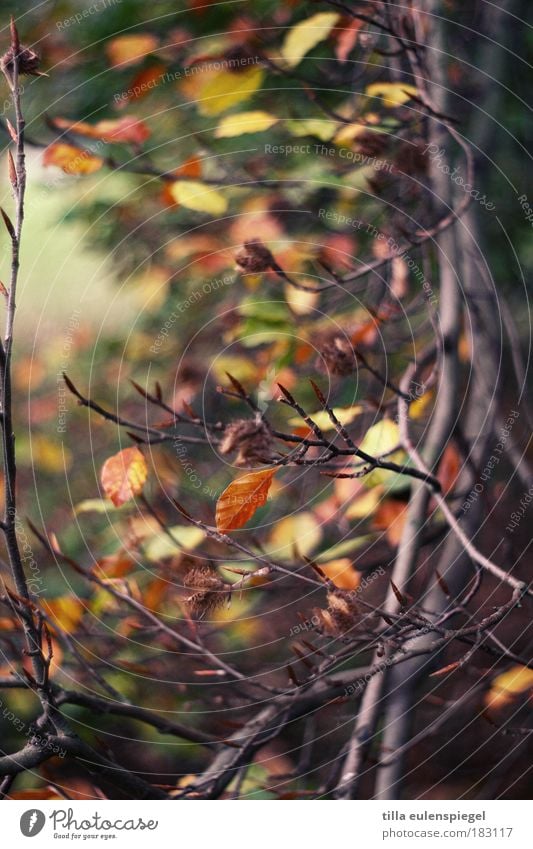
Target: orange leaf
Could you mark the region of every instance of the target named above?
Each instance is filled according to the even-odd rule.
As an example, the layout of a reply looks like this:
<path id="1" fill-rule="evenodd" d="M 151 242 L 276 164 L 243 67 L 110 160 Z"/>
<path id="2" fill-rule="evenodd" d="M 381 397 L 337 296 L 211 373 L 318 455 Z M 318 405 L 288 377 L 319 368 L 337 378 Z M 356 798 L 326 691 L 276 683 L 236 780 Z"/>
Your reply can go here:
<path id="1" fill-rule="evenodd" d="M 137 447 L 130 447 L 119 452 L 106 460 L 101 470 L 101 482 L 105 493 L 115 506 L 120 506 L 141 492 L 147 477 L 147 468 L 145 458 Z"/>
<path id="2" fill-rule="evenodd" d="M 126 143 L 141 144 L 149 138 L 150 131 L 144 122 L 132 116 L 114 120 L 102 120 L 94 125 L 84 122 L 73 122 L 64 118 L 56 118 L 52 121 L 55 127 L 94 139 L 102 140 L 108 143 Z"/>
<path id="3" fill-rule="evenodd" d="M 107 43 L 106 48 L 106 53 L 111 63 L 114 67 L 119 66 L 123 67 L 139 63 L 145 56 L 156 49 L 158 45 L 158 40 L 154 35 L 147 33 L 118 36 Z"/>
<path id="4" fill-rule="evenodd" d="M 183 162 L 183 164 L 171 173 L 177 177 L 186 177 L 192 179 L 201 178 L 201 160 L 194 155 Z M 171 185 L 168 181 L 164 187 L 161 196 L 163 202 L 168 206 L 177 206 L 178 204 L 171 189 Z"/>
<path id="5" fill-rule="evenodd" d="M 122 95 L 119 99 L 115 98 L 115 104 L 117 109 L 122 109 L 127 106 L 129 102 L 140 99 L 146 96 L 164 80 L 166 70 L 164 65 L 160 64 L 156 64 L 142 70 L 137 73 L 131 82 L 129 88 Z"/>
<path id="6" fill-rule="evenodd" d="M 132 571 L 135 565 L 135 562 L 125 549 L 121 549 L 114 554 L 105 556 L 98 560 L 96 565 L 102 572 L 104 577 L 109 578 L 120 578 Z"/>
<path id="7" fill-rule="evenodd" d="M 223 492 L 217 501 L 216 512 L 216 525 L 218 530 L 223 533 L 242 527 L 254 514 L 259 507 L 265 504 L 271 483 L 276 470 L 271 469 L 247 473 L 233 481 Z"/>
<path id="8" fill-rule="evenodd" d="M 440 463 L 437 477 L 442 487 L 443 496 L 451 491 L 456 484 L 462 464 L 461 458 L 457 449 L 451 442 L 446 447 Z"/>
<path id="9" fill-rule="evenodd" d="M 104 161 L 101 157 L 95 156 L 88 151 L 82 149 L 66 143 L 55 143 L 46 148 L 43 155 L 43 164 L 46 166 L 54 165 L 62 169 L 65 173 L 73 175 L 84 174 L 90 174 L 100 169 L 103 165 Z"/>
<path id="10" fill-rule="evenodd" d="M 380 530 L 385 530 L 388 542 L 394 547 L 398 545 L 401 539 L 407 515 L 406 509 L 407 507 L 406 503 L 397 499 L 390 498 L 381 501 L 374 515 L 373 523 L 373 527 Z"/>
<path id="11" fill-rule="evenodd" d="M 361 575 L 352 566 L 352 561 L 348 558 L 340 558 L 326 563 L 322 563 L 320 567 L 322 571 L 338 588 L 351 591 L 356 590 L 360 583 Z"/>
<path id="12" fill-rule="evenodd" d="M 354 18 L 348 25 L 342 28 L 338 28 L 339 33 L 335 50 L 337 59 L 342 63 L 346 62 L 350 53 L 355 46 L 359 32 L 363 23 L 362 21 Z"/>
<path id="13" fill-rule="evenodd" d="M 77 628 L 83 615 L 84 609 L 83 602 L 74 596 L 65 595 L 50 599 L 44 599 L 42 603 L 45 611 L 51 619 L 52 626 L 55 624 L 68 633 L 74 632 Z"/>

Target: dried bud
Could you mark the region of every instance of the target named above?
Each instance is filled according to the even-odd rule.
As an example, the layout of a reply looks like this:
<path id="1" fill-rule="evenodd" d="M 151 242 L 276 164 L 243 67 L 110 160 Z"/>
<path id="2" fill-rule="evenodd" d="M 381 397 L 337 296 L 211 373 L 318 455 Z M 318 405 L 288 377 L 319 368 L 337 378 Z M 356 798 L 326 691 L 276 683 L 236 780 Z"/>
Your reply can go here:
<path id="1" fill-rule="evenodd" d="M 333 374 L 340 376 L 347 376 L 354 373 L 357 367 L 357 363 L 355 350 L 348 339 L 337 336 L 323 346 L 319 359 L 319 365 L 325 365 L 328 371 Z"/>
<path id="2" fill-rule="evenodd" d="M 15 164 L 11 153 L 8 149 L 8 169 L 9 179 L 13 189 L 17 190 L 16 189 L 18 185 L 18 179 Z"/>
<path id="3" fill-rule="evenodd" d="M 204 617 L 230 601 L 231 597 L 231 587 L 223 582 L 210 566 L 199 566 L 190 570 L 184 580 L 184 585 L 196 591 L 186 599 L 193 616 L 200 619 Z"/>
<path id="4" fill-rule="evenodd" d="M 239 267 L 248 273 L 258 273 L 270 270 L 275 263 L 274 258 L 270 250 L 258 239 L 254 239 L 245 242 L 243 247 L 236 256 L 236 262 Z"/>
<path id="5" fill-rule="evenodd" d="M 351 595 L 340 591 L 332 591 L 327 594 L 328 608 L 325 610 L 316 610 L 315 613 L 319 620 L 321 630 L 327 634 L 332 636 L 341 637 L 345 636 L 347 632 L 352 631 L 357 622 L 358 610 L 355 602 Z"/>
<path id="6" fill-rule="evenodd" d="M 18 54 L 18 68 L 19 74 L 35 75 L 38 76 L 42 75 L 39 69 L 40 59 L 37 53 L 31 48 L 21 45 Z M 15 53 L 13 47 L 10 47 L 0 60 L 0 66 L 5 74 L 12 77 L 14 70 L 14 61 Z"/>
<path id="7" fill-rule="evenodd" d="M 272 445 L 272 436 L 270 431 L 259 415 L 254 419 L 243 419 L 232 422 L 225 428 L 222 440 L 220 444 L 220 452 L 224 455 L 231 453 L 234 449 L 239 449 L 235 462 L 236 466 L 249 465 L 264 462 L 270 458 Z"/>

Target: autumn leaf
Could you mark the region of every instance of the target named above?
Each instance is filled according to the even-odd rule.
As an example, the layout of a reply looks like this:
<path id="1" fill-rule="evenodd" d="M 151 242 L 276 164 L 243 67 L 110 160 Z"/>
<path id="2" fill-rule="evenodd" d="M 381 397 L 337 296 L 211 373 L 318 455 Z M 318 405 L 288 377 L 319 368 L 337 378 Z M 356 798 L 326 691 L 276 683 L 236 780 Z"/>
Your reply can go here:
<path id="1" fill-rule="evenodd" d="M 140 99 L 145 97 L 163 80 L 166 70 L 165 66 L 161 64 L 156 64 L 139 71 L 131 81 L 128 89 L 115 104 L 117 109 L 123 109 L 132 101 Z"/>
<path id="2" fill-rule="evenodd" d="M 346 519 L 353 520 L 365 519 L 374 513 L 380 502 L 383 494 L 383 487 L 378 485 L 369 490 L 365 491 L 352 502 L 345 513 Z"/>
<path id="3" fill-rule="evenodd" d="M 278 118 L 264 111 L 256 110 L 229 116 L 221 120 L 215 131 L 215 137 L 220 138 L 226 138 L 238 136 L 247 133 L 253 133 L 265 131 L 277 123 Z"/>
<path id="4" fill-rule="evenodd" d="M 319 43 L 327 38 L 340 17 L 338 13 L 325 12 L 316 14 L 300 22 L 287 33 L 281 49 L 282 57 L 290 68 L 296 67 L 308 52 Z"/>
<path id="5" fill-rule="evenodd" d="M 443 496 L 451 492 L 457 481 L 462 467 L 462 461 L 458 451 L 453 443 L 448 443 L 444 451 L 440 461 L 437 477 L 441 484 Z"/>
<path id="6" fill-rule="evenodd" d="M 417 88 L 411 85 L 403 83 L 397 83 L 377 82 L 366 87 L 366 94 L 371 97 L 380 97 L 387 108 L 394 108 L 402 105 L 412 97 L 418 94 Z"/>
<path id="7" fill-rule="evenodd" d="M 340 29 L 335 50 L 336 58 L 342 63 L 346 62 L 350 53 L 355 46 L 359 32 L 363 24 L 361 20 L 354 18 L 349 25 Z"/>
<path id="8" fill-rule="evenodd" d="M 392 547 L 398 546 L 401 540 L 407 516 L 407 504 L 400 499 L 383 499 L 377 507 L 373 517 L 373 527 L 379 530 L 385 531 L 387 539 Z"/>
<path id="9" fill-rule="evenodd" d="M 266 469 L 246 474 L 234 480 L 223 492 L 217 501 L 216 510 L 216 525 L 218 530 L 223 533 L 242 527 L 255 513 L 257 509 L 265 504 L 276 469 Z"/>
<path id="10" fill-rule="evenodd" d="M 186 160 L 176 169 L 170 174 L 176 178 L 183 177 L 195 180 L 201 177 L 202 170 L 201 163 L 201 159 L 195 156 L 191 156 Z M 161 193 L 161 199 L 166 205 L 171 207 L 179 205 L 172 191 L 173 186 L 172 182 L 165 182 L 164 186 Z"/>
<path id="11" fill-rule="evenodd" d="M 93 125 L 86 122 L 74 122 L 60 117 L 53 119 L 53 124 L 56 128 L 94 139 L 102 140 L 108 143 L 124 143 L 141 144 L 149 138 L 151 132 L 144 122 L 132 116 L 114 120 L 103 120 Z"/>
<path id="12" fill-rule="evenodd" d="M 339 422 L 344 426 L 353 422 L 365 409 L 363 405 L 354 405 L 350 407 L 338 407 L 332 408 L 332 412 Z M 310 414 L 310 417 L 322 431 L 326 431 L 336 429 L 327 411 L 321 410 Z M 292 426 L 302 426 L 303 420 L 298 416 L 289 419 L 288 424 Z"/>
<path id="13" fill-rule="evenodd" d="M 337 588 L 350 591 L 356 590 L 360 583 L 361 575 L 352 567 L 352 561 L 348 558 L 340 558 L 320 565 L 320 568 L 327 578 L 333 582 Z"/>
<path id="14" fill-rule="evenodd" d="M 493 679 L 490 690 L 485 694 L 485 703 L 487 707 L 494 709 L 498 709 L 508 704 L 521 694 L 533 689 L 533 670 L 527 667 L 519 665 L 515 665 L 505 672 Z"/>
<path id="15" fill-rule="evenodd" d="M 147 476 L 147 468 L 144 456 L 137 447 L 130 447 L 119 452 L 106 460 L 101 470 L 101 483 L 106 495 L 117 508 L 141 492 Z"/>
<path id="16" fill-rule="evenodd" d="M 314 311 L 320 299 L 320 293 L 298 289 L 291 285 L 287 284 L 285 288 L 285 298 L 292 312 L 296 315 L 306 315 Z M 300 280 L 298 281 L 310 289 L 314 283 L 310 280 Z"/>
<path id="17" fill-rule="evenodd" d="M 191 100 L 197 101 L 199 114 L 206 116 L 212 116 L 217 115 L 249 98 L 260 86 L 265 75 L 261 68 L 255 66 L 244 70 L 234 71 L 225 70 L 213 72 L 206 71 L 193 76 L 183 84 L 183 90 Z"/>
<path id="18" fill-rule="evenodd" d="M 115 553 L 102 557 L 97 562 L 96 567 L 101 571 L 103 578 L 120 578 L 132 571 L 136 565 L 135 561 L 129 553 L 125 549 L 121 549 Z"/>
<path id="19" fill-rule="evenodd" d="M 210 187 L 199 181 L 183 181 L 179 180 L 169 184 L 168 191 L 171 197 L 178 203 L 187 208 L 214 216 L 218 216 L 223 215 L 227 208 L 227 199 L 218 191 Z"/>
<path id="20" fill-rule="evenodd" d="M 322 538 L 322 528 L 315 515 L 310 510 L 285 517 L 278 522 L 273 529 L 266 547 L 268 552 L 281 559 L 289 559 L 293 558 L 297 549 L 299 555 L 308 556 L 315 550 Z"/>
<path id="21" fill-rule="evenodd" d="M 403 450 L 393 451 L 400 444 L 400 434 L 398 424 L 389 419 L 385 418 L 370 427 L 359 446 L 362 451 L 374 457 L 386 454 L 386 460 L 401 465 L 406 463 L 407 458 Z M 392 489 L 406 486 L 408 482 L 401 475 L 389 470 L 377 468 L 361 479 L 366 486 L 374 486 L 378 484 L 385 484 L 389 493 Z"/>
<path id="22" fill-rule="evenodd" d="M 90 174 L 100 169 L 104 163 L 103 159 L 90 153 L 90 152 L 66 143 L 55 143 L 46 148 L 43 155 L 43 164 L 46 166 L 54 165 L 62 169 L 66 174 L 75 175 L 79 175 Z"/>
<path id="23" fill-rule="evenodd" d="M 72 595 L 66 595 L 50 599 L 43 599 L 43 606 L 53 625 L 55 624 L 68 633 L 73 633 L 76 629 L 82 617 L 84 610 L 84 606 L 80 599 Z"/>
<path id="24" fill-rule="evenodd" d="M 304 137 L 309 135 L 317 137 L 322 141 L 329 141 L 336 133 L 338 129 L 338 122 L 329 119 L 316 118 L 312 119 L 293 119 L 285 122 L 285 127 L 293 136 L 300 137 Z"/>
<path id="25" fill-rule="evenodd" d="M 146 33 L 117 36 L 106 44 L 106 54 L 112 66 L 115 67 L 119 66 L 124 67 L 138 63 L 148 54 L 156 49 L 158 45 L 158 40 L 153 34 Z"/>

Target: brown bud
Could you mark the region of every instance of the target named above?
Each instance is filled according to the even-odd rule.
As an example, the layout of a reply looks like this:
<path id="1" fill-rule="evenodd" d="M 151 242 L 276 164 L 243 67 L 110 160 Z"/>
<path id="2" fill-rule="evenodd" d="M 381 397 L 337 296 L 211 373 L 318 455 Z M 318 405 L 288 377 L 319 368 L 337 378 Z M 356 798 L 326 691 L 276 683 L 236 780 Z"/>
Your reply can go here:
<path id="1" fill-rule="evenodd" d="M 208 566 L 199 566 L 190 570 L 184 580 L 184 585 L 196 591 L 186 599 L 193 616 L 201 618 L 214 611 L 230 600 L 231 596 L 231 587 L 220 579 L 212 568 Z"/>
<path id="2" fill-rule="evenodd" d="M 327 371 L 338 376 L 347 376 L 355 372 L 357 365 L 355 350 L 349 341 L 343 337 L 337 336 L 324 345 L 320 353 L 319 364 L 326 367 Z"/>
<path id="3" fill-rule="evenodd" d="M 254 239 L 245 242 L 243 247 L 236 256 L 236 263 L 241 269 L 249 273 L 258 273 L 270 270 L 275 263 L 274 258 L 270 250 L 258 239 Z"/>
<path id="4" fill-rule="evenodd" d="M 14 70 L 14 58 L 17 54 L 18 62 L 18 68 L 19 74 L 35 75 L 38 76 L 42 75 L 39 69 L 40 59 L 37 53 L 31 48 L 21 45 L 16 55 L 13 47 L 10 47 L 0 59 L 0 66 L 5 74 L 12 77 Z"/>
<path id="5" fill-rule="evenodd" d="M 6 118 L 6 125 L 9 133 L 13 141 L 16 143 L 18 142 L 18 134 L 17 132 L 9 120 L 9 119 Z"/>
<path id="6" fill-rule="evenodd" d="M 11 153 L 8 149 L 8 169 L 9 179 L 13 189 L 17 189 L 18 181 L 17 174 L 15 164 Z"/>
<path id="7" fill-rule="evenodd" d="M 353 630 L 357 623 L 358 611 L 357 606 L 351 595 L 335 589 L 327 594 L 328 608 L 325 610 L 316 610 L 315 612 L 320 622 L 321 629 L 326 633 L 333 636 L 342 637 L 348 632 Z"/>
<path id="8" fill-rule="evenodd" d="M 235 462 L 237 466 L 248 465 L 264 462 L 270 458 L 272 443 L 272 434 L 262 419 L 258 416 L 254 419 L 247 419 L 237 420 L 231 423 L 226 427 L 219 447 L 222 455 L 228 454 L 238 448 L 238 453 Z"/>

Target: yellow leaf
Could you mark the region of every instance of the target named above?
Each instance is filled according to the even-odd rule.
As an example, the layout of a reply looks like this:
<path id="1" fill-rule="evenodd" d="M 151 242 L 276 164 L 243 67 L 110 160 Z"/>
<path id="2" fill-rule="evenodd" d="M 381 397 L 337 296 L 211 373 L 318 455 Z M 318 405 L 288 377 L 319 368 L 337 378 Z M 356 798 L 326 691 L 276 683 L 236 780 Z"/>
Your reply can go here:
<path id="1" fill-rule="evenodd" d="M 72 462 L 72 453 L 67 447 L 41 434 L 37 434 L 32 440 L 30 445 L 32 459 L 32 463 L 44 471 L 52 473 L 56 473 L 70 467 Z"/>
<path id="2" fill-rule="evenodd" d="M 515 697 L 525 692 L 533 687 L 533 670 L 525 666 L 517 665 L 507 671 L 497 676 L 492 682 L 490 690 L 485 694 L 485 703 L 487 707 L 494 708 L 500 708 L 513 701 Z"/>
<path id="3" fill-rule="evenodd" d="M 296 67 L 307 53 L 320 42 L 326 39 L 340 17 L 338 13 L 325 12 L 316 14 L 300 22 L 287 33 L 280 51 L 287 65 L 292 68 Z"/>
<path id="4" fill-rule="evenodd" d="M 75 631 L 81 619 L 84 609 L 82 602 L 77 598 L 73 596 L 61 596 L 50 600 L 46 599 L 43 600 L 43 606 L 51 621 L 69 633 Z"/>
<path id="5" fill-rule="evenodd" d="M 197 94 L 199 113 L 206 116 L 217 115 L 249 98 L 261 85 L 264 75 L 262 69 L 258 67 L 254 67 L 241 71 L 221 71 L 201 82 Z"/>
<path id="6" fill-rule="evenodd" d="M 400 442 L 400 436 L 398 424 L 389 419 L 384 418 L 368 430 L 359 446 L 362 451 L 374 457 L 387 454 L 386 460 L 400 464 L 406 463 L 406 456 L 404 450 L 399 450 L 389 455 L 388 453 L 398 446 Z M 382 469 L 376 469 L 361 479 L 366 486 L 374 486 L 378 484 L 391 484 L 397 473 Z"/>
<path id="7" fill-rule="evenodd" d="M 119 66 L 124 67 L 138 63 L 148 54 L 156 49 L 158 45 L 158 40 L 155 36 L 148 33 L 142 34 L 131 34 L 119 36 L 108 42 L 106 46 L 106 53 L 112 66 Z"/>
<path id="8" fill-rule="evenodd" d="M 346 512 L 345 515 L 348 520 L 364 519 L 371 515 L 377 507 L 381 499 L 383 492 L 383 487 L 376 486 L 365 492 L 351 503 Z"/>
<path id="9" fill-rule="evenodd" d="M 247 133 L 253 133 L 265 131 L 277 123 L 278 118 L 266 112 L 257 110 L 258 111 L 251 111 L 229 116 L 221 120 L 215 131 L 215 137 L 220 138 L 226 138 L 238 136 Z"/>
<path id="10" fill-rule="evenodd" d="M 106 495 L 117 508 L 141 492 L 147 477 L 147 468 L 145 458 L 137 447 L 130 447 L 119 452 L 106 460 L 101 470 L 101 483 Z"/>
<path id="11" fill-rule="evenodd" d="M 322 530 L 315 516 L 310 512 L 303 512 L 280 520 L 273 529 L 268 543 L 267 550 L 278 558 L 285 559 L 292 559 L 295 555 L 295 550 L 301 555 L 309 556 L 322 539 Z"/>
<path id="12" fill-rule="evenodd" d="M 383 105 L 389 108 L 394 108 L 402 105 L 412 97 L 418 94 L 417 88 L 411 85 L 403 83 L 395 83 L 377 82 L 366 87 L 366 94 L 372 97 L 382 97 Z"/>
<path id="13" fill-rule="evenodd" d="M 320 296 L 319 292 L 314 292 L 297 289 L 294 286 L 287 284 L 285 288 L 285 298 L 292 312 L 296 315 L 304 315 L 308 314 L 314 310 L 319 300 Z M 308 280 L 302 281 L 300 278 L 297 282 L 305 284 L 309 289 L 314 283 Z"/>
<path id="14" fill-rule="evenodd" d="M 227 202 L 224 196 L 215 189 L 209 187 L 199 181 L 176 181 L 169 186 L 169 191 L 176 202 L 187 208 L 215 216 L 223 215 L 227 208 Z"/>
<path id="15" fill-rule="evenodd" d="M 343 408 L 342 407 L 332 408 L 333 413 L 341 424 L 345 426 L 353 422 L 364 410 L 363 405 L 354 405 L 354 406 Z M 335 427 L 326 411 L 321 410 L 314 413 L 310 414 L 310 418 L 314 421 L 321 430 L 326 431 L 334 429 Z M 299 427 L 306 423 L 298 416 L 289 419 L 288 424 L 295 427 Z"/>
<path id="16" fill-rule="evenodd" d="M 321 565 L 320 568 L 331 581 L 340 589 L 349 590 L 353 591 L 359 586 L 361 575 L 352 566 L 352 561 L 348 558 L 340 558 Z"/>
<path id="17" fill-rule="evenodd" d="M 336 134 L 334 140 L 335 144 L 340 145 L 348 143 L 352 141 L 362 134 L 369 133 L 369 128 L 363 124 L 359 123 L 352 123 L 342 126 L 341 128 Z"/>
<path id="18" fill-rule="evenodd" d="M 156 533 L 145 543 L 144 552 L 147 559 L 151 562 L 155 562 L 175 556 L 179 553 L 180 549 L 191 551 L 205 539 L 205 533 L 201 529 L 194 526 L 175 526 L 168 529 L 172 538 L 167 534 L 162 532 Z"/>
<path id="19" fill-rule="evenodd" d="M 90 152 L 65 143 L 53 144 L 46 148 L 43 155 L 43 164 L 46 166 L 54 165 L 60 168 L 66 173 L 72 175 L 90 174 L 100 169 L 104 165 L 104 160 L 100 157 L 92 155 Z"/>
<path id="20" fill-rule="evenodd" d="M 297 120 L 293 119 L 286 122 L 286 127 L 293 136 L 300 137 L 310 135 L 315 136 L 323 141 L 327 141 L 331 139 L 337 131 L 338 123 L 329 119 L 307 119 Z"/>
<path id="21" fill-rule="evenodd" d="M 410 418 L 415 419 L 421 418 L 425 413 L 434 396 L 434 390 L 429 390 L 417 398 L 410 404 L 409 413 Z"/>
<path id="22" fill-rule="evenodd" d="M 233 481 L 223 492 L 217 501 L 216 510 L 216 525 L 218 530 L 223 533 L 242 527 L 255 513 L 258 508 L 266 503 L 269 490 L 276 469 L 268 469 L 246 474 Z"/>

